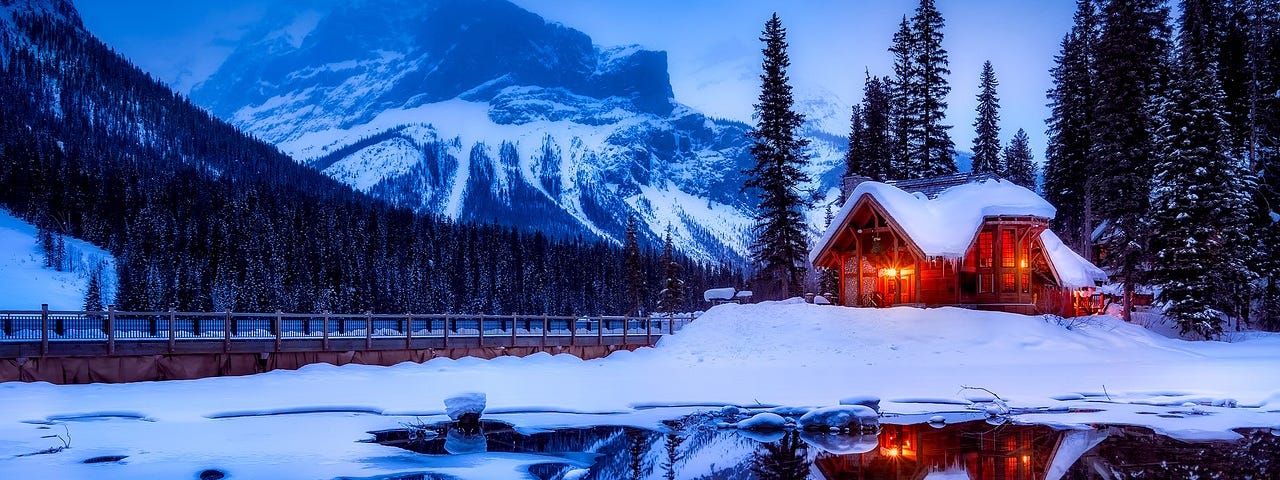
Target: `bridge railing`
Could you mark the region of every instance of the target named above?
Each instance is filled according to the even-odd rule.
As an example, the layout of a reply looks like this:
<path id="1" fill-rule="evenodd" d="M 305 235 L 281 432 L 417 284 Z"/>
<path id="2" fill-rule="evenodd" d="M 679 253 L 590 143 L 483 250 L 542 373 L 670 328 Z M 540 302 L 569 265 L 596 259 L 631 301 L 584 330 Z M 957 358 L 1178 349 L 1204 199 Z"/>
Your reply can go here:
<path id="1" fill-rule="evenodd" d="M 27 356 L 82 356 L 145 353 L 189 353 L 354 350 L 381 350 L 397 348 L 447 348 L 451 346 L 480 346 L 646 345 L 654 343 L 660 336 L 676 332 L 695 319 L 697 314 L 657 314 L 649 316 L 578 316 L 442 314 L 378 314 L 202 312 L 138 312 L 109 309 L 101 311 L 55 311 L 43 306 L 41 310 L 0 310 L 0 358 L 17 358 Z"/>

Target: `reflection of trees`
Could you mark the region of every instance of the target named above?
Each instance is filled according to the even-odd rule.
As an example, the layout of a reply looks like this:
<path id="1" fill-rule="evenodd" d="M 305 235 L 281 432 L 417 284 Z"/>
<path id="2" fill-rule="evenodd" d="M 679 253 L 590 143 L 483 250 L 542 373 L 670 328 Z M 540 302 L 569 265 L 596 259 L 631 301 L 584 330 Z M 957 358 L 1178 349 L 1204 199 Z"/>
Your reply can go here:
<path id="1" fill-rule="evenodd" d="M 627 450 L 629 457 L 629 466 L 630 478 L 633 480 L 638 480 L 645 477 L 645 454 L 649 449 L 652 443 L 650 436 L 647 432 L 637 429 L 626 429 L 626 435 L 628 442 Z"/>
<path id="2" fill-rule="evenodd" d="M 1243 439 L 1232 443 L 1185 443 L 1148 432 L 1126 430 L 1124 435 L 1114 435 L 1074 466 L 1065 478 L 1072 480 L 1090 480 L 1098 478 L 1093 472 L 1107 472 L 1114 478 L 1146 479 L 1153 478 L 1243 479 L 1280 478 L 1280 438 L 1266 431 L 1245 431 Z"/>
<path id="3" fill-rule="evenodd" d="M 789 431 L 776 443 L 762 443 L 760 449 L 754 453 L 751 462 L 751 471 L 759 478 L 763 480 L 802 480 L 807 478 L 810 467 L 810 463 L 808 459 L 807 444 L 803 442 L 797 431 Z"/>
<path id="4" fill-rule="evenodd" d="M 674 433 L 668 433 L 665 437 L 664 445 L 666 456 L 665 460 L 662 465 L 664 469 L 664 478 L 667 480 L 675 480 L 675 464 L 680 460 L 679 447 L 683 441 L 682 437 Z"/>

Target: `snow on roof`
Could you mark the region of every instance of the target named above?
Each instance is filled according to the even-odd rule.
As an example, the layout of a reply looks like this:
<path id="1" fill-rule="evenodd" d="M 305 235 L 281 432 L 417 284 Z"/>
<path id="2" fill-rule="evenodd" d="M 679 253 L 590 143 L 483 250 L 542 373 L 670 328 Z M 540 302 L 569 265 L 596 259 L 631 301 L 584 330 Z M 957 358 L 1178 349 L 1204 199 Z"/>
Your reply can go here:
<path id="1" fill-rule="evenodd" d="M 1066 246 L 1054 232 L 1046 229 L 1040 235 L 1044 250 L 1059 278 L 1061 286 L 1071 288 L 1094 287 L 1099 282 L 1105 283 L 1108 279 L 1105 272 Z"/>
<path id="2" fill-rule="evenodd" d="M 1056 213 L 1055 208 L 1038 195 L 1023 187 L 1007 181 L 993 179 L 955 186 L 945 190 L 932 199 L 919 195 L 914 195 L 888 184 L 877 182 L 863 182 L 854 190 L 824 234 L 811 251 L 810 262 L 815 262 L 818 256 L 834 238 L 864 193 L 874 198 L 898 224 L 926 256 L 957 258 L 963 256 L 986 217 L 1002 215 L 1028 215 L 1052 219 Z"/>
<path id="3" fill-rule="evenodd" d="M 728 300 L 733 299 L 736 291 L 736 289 L 732 287 L 726 287 L 724 288 L 717 288 L 709 289 L 704 292 L 704 301 L 723 300 Z"/>

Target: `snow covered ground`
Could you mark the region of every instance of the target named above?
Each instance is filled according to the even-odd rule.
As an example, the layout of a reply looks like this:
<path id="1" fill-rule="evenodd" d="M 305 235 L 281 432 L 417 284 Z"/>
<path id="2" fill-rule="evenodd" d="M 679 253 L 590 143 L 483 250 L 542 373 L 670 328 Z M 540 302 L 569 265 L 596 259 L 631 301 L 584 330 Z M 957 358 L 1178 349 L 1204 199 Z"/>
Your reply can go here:
<path id="1" fill-rule="evenodd" d="M 1280 335 L 1257 333 L 1233 338 L 1234 342 L 1189 342 L 1165 337 L 1109 317 L 1094 317 L 1069 327 L 1038 317 L 947 308 L 856 309 L 783 302 L 715 307 L 680 332 L 649 348 L 590 361 L 543 354 L 522 358 L 436 360 L 390 367 L 313 365 L 297 371 L 277 371 L 253 376 L 115 385 L 0 384 L 0 478 L 191 478 L 204 469 L 217 468 L 235 478 L 298 478 L 367 477 L 409 472 L 445 472 L 462 478 L 522 478 L 521 467 L 537 460 L 511 453 L 438 458 L 364 442 L 368 431 L 401 427 L 401 423 L 444 419 L 444 399 L 462 392 L 484 392 L 487 398 L 486 418 L 500 418 L 527 429 L 600 424 L 657 427 L 660 420 L 724 405 L 832 406 L 853 395 L 878 395 L 885 422 L 925 419 L 934 412 L 981 411 L 989 395 L 963 386 L 983 387 L 999 395 L 1016 411 L 1049 407 L 1054 411 L 1015 415 L 1015 420 L 1062 425 L 1111 423 L 1148 426 L 1179 439 L 1233 439 L 1238 427 L 1280 428 Z M 62 444 L 59 440 L 42 436 L 71 435 L 71 448 L 54 454 L 18 456 Z M 79 462 L 101 455 L 128 455 L 123 462 L 87 465 Z"/>
<path id="2" fill-rule="evenodd" d="M 69 262 L 67 271 L 59 271 L 44 266 L 44 257 L 39 247 L 36 227 L 15 217 L 7 210 L 0 208 L 0 273 L 0 309 L 25 310 L 38 310 L 41 303 L 47 302 L 53 310 L 82 310 L 89 269 L 100 261 L 104 264 L 104 303 L 114 297 L 115 274 L 114 257 L 104 250 L 87 242 L 64 236 Z"/>

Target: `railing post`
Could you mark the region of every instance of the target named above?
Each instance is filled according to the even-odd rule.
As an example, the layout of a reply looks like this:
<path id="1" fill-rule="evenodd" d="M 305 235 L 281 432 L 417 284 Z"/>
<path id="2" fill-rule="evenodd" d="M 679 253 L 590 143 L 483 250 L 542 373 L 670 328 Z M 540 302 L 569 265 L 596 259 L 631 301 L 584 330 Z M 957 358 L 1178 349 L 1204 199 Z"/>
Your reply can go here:
<path id="1" fill-rule="evenodd" d="M 406 350 L 412 349 L 413 323 L 413 315 L 410 311 L 406 316 L 406 326 L 405 330 L 406 336 L 406 342 L 405 346 Z"/>
<path id="2" fill-rule="evenodd" d="M 597 341 L 597 345 L 603 345 L 603 317 L 598 317 L 595 319 L 596 323 Z"/>
<path id="3" fill-rule="evenodd" d="M 484 347 L 484 315 L 482 314 L 478 316 L 478 329 L 479 347 Z"/>
<path id="4" fill-rule="evenodd" d="M 275 338 L 275 352 L 281 352 L 282 332 L 282 310 L 277 309 L 274 320 L 273 331 Z"/>
<path id="5" fill-rule="evenodd" d="M 10 314 L 6 314 L 4 321 L 4 331 L 5 335 L 10 336 L 14 336 L 14 330 L 13 325 L 12 318 Z"/>
<path id="6" fill-rule="evenodd" d="M 326 310 L 323 312 L 322 323 L 322 351 L 329 351 L 329 322 L 330 312 Z"/>
<path id="7" fill-rule="evenodd" d="M 115 332 L 114 328 L 115 318 L 115 305 L 108 305 L 107 327 L 108 347 L 108 355 L 114 355 L 115 349 Z"/>
<path id="8" fill-rule="evenodd" d="M 232 333 L 232 326 L 233 318 L 231 310 L 229 308 L 225 310 L 224 321 L 224 353 L 229 352 L 230 348 L 230 341 Z"/>
<path id="9" fill-rule="evenodd" d="M 511 332 L 511 346 L 514 347 L 516 346 L 517 336 L 516 329 L 517 317 L 516 313 L 512 315 Z"/>
<path id="10" fill-rule="evenodd" d="M 372 336 L 373 326 L 372 311 L 366 311 L 366 350 L 372 350 Z"/>
<path id="11" fill-rule="evenodd" d="M 549 326 L 549 320 L 546 314 L 542 314 L 542 321 L 543 324 L 542 329 L 542 335 L 541 344 L 544 349 L 547 345 L 547 341 Z"/>
<path id="12" fill-rule="evenodd" d="M 573 315 L 573 318 L 568 321 L 570 332 L 570 345 L 571 347 L 575 345 L 576 335 L 576 329 L 577 317 Z"/>
<path id="13" fill-rule="evenodd" d="M 645 321 L 646 333 L 646 339 L 645 343 L 648 345 L 653 345 L 652 336 L 652 316 L 646 317 Z"/>
<path id="14" fill-rule="evenodd" d="M 41 323 L 41 357 L 47 356 L 49 348 L 49 327 L 48 322 L 49 318 L 48 311 L 48 304 L 42 304 Z"/>
<path id="15" fill-rule="evenodd" d="M 157 336 L 158 330 L 158 317 L 149 314 L 148 319 L 148 331 L 149 337 L 153 337 Z"/>
<path id="16" fill-rule="evenodd" d="M 176 329 L 175 322 L 176 324 L 175 306 L 171 305 L 168 312 L 168 352 L 173 353 L 175 349 L 176 333 Z"/>
<path id="17" fill-rule="evenodd" d="M 668 319 L 668 334 L 673 334 L 674 332 L 674 323 L 675 317 L 673 316 L 669 316 Z"/>
<path id="18" fill-rule="evenodd" d="M 629 322 L 631 317 L 627 316 L 623 316 L 623 330 L 622 343 L 624 346 L 628 344 L 628 336 Z"/>
<path id="19" fill-rule="evenodd" d="M 443 347 L 448 349 L 449 343 L 449 333 L 451 329 L 449 314 L 445 314 L 443 320 L 444 320 L 443 329 Z"/>

